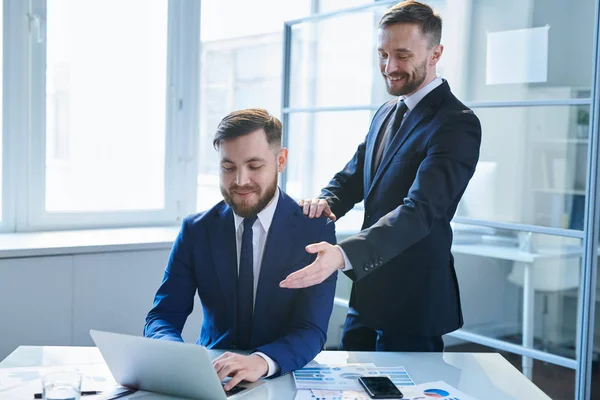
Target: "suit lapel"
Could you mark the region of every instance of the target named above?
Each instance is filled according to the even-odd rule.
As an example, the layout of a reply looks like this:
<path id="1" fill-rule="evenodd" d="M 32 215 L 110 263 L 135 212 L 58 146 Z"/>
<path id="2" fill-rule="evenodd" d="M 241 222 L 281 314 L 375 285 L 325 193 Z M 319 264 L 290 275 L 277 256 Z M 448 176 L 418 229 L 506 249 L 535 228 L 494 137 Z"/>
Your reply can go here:
<path id="1" fill-rule="evenodd" d="M 365 194 L 370 187 L 374 175 L 373 172 L 375 157 L 375 146 L 379 136 L 384 134 L 381 131 L 383 125 L 393 111 L 397 100 L 389 101 L 385 106 L 387 109 L 380 113 L 380 115 L 376 121 L 374 121 L 372 129 L 373 134 L 369 136 L 366 145 L 365 167 L 364 176 L 366 177 L 365 182 L 366 183 Z"/>
<path id="2" fill-rule="evenodd" d="M 401 148 L 417 127 L 419 123 L 428 118 L 435 112 L 442 98 L 445 94 L 450 92 L 450 88 L 445 80 L 443 83 L 428 93 L 406 117 L 390 144 L 385 150 L 380 164 L 372 181 L 366 193 L 365 200 L 377 183 L 385 173 L 394 156 Z"/>
<path id="3" fill-rule="evenodd" d="M 295 202 L 280 190 L 280 195 L 275 213 L 268 232 L 264 250 L 258 283 L 255 301 L 253 322 L 252 337 L 256 337 L 256 329 L 259 324 L 264 322 L 264 318 L 261 313 L 266 312 L 270 309 L 269 304 L 270 295 L 273 287 L 278 287 L 279 283 L 282 279 L 281 273 L 291 252 L 291 247 L 294 242 L 293 237 L 295 230 L 295 226 L 294 209 L 299 212 L 300 208 Z"/>
<path id="4" fill-rule="evenodd" d="M 412 110 L 395 135 L 393 139 L 383 153 L 381 162 L 369 189 L 370 192 L 385 172 L 393 157 L 399 150 L 416 127 L 424 118 L 429 112 L 428 108 L 417 107 L 413 110 Z"/>
<path id="5" fill-rule="evenodd" d="M 214 259 L 216 271 L 221 289 L 224 296 L 225 310 L 232 310 L 230 317 L 230 326 L 235 327 L 237 307 L 237 252 L 233 213 L 230 207 L 224 205 L 222 210 L 218 214 L 217 228 L 215 233 L 211 240 L 211 248 Z M 233 329 L 233 337 L 235 337 L 235 329 Z"/>

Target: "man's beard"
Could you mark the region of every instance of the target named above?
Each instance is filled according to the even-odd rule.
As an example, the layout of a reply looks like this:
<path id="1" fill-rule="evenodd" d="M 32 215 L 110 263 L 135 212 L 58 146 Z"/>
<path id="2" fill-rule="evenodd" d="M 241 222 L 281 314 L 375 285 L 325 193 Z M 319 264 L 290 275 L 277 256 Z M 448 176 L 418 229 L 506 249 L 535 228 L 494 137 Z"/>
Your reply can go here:
<path id="1" fill-rule="evenodd" d="M 387 85 L 387 90 L 390 95 L 395 96 L 401 96 L 411 94 L 417 90 L 423 83 L 425 81 L 427 72 L 426 67 L 427 60 L 425 60 L 420 67 L 416 69 L 414 77 L 412 79 L 407 74 L 405 83 L 402 87 L 396 90 L 392 88 L 392 86 Z M 398 78 L 402 76 L 389 76 L 394 78 Z M 386 81 L 387 84 L 387 78 Z"/>
<path id="2" fill-rule="evenodd" d="M 272 184 L 267 187 L 263 194 L 260 193 L 260 188 L 256 185 L 252 185 L 241 187 L 234 184 L 227 192 L 221 184 L 221 193 L 225 201 L 232 209 L 235 213 L 241 217 L 246 218 L 255 216 L 267 206 L 273 198 L 277 189 L 277 176 L 276 174 Z M 239 190 L 250 191 L 257 193 L 259 197 L 255 204 L 249 204 L 243 199 L 239 202 L 237 204 L 229 193 Z"/>

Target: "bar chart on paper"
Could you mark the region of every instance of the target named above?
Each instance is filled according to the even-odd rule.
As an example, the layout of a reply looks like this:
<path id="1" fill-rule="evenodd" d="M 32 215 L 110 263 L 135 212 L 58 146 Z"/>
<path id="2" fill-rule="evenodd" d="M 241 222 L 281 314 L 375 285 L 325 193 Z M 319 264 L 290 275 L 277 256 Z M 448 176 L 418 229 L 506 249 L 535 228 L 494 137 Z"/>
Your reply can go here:
<path id="1" fill-rule="evenodd" d="M 399 387 L 414 386 L 414 383 L 404 368 L 400 366 L 396 367 L 377 367 L 372 364 L 363 364 L 331 365 L 322 364 L 318 365 L 309 365 L 293 373 L 295 382 L 297 389 L 351 390 L 363 390 L 357 379 L 362 376 L 386 376 L 390 378 L 395 385 Z"/>

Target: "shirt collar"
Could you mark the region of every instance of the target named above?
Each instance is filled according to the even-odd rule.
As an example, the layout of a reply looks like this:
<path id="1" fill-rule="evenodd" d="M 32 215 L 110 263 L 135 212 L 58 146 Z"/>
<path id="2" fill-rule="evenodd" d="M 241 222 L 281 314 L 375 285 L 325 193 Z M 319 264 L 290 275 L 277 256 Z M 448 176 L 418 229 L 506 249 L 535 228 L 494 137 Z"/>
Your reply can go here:
<path id="1" fill-rule="evenodd" d="M 420 101 L 428 94 L 433 90 L 443 83 L 443 79 L 438 76 L 428 84 L 420 89 L 416 92 L 407 97 L 405 96 L 400 96 L 398 101 L 404 100 L 409 112 L 410 111 L 413 110 Z"/>
<path id="2" fill-rule="evenodd" d="M 258 219 L 266 233 L 268 231 L 273 219 L 276 208 L 278 203 L 279 195 L 279 188 L 277 188 L 276 192 L 272 201 L 262 210 L 257 214 Z M 235 231 L 237 232 L 244 219 L 244 218 L 238 215 L 234 211 L 234 223 Z"/>

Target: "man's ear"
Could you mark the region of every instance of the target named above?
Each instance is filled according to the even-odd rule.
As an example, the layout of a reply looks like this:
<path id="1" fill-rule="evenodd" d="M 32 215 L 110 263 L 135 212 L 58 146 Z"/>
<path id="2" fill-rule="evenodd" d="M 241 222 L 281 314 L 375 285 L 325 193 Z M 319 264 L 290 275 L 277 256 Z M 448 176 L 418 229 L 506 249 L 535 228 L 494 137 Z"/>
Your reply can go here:
<path id="1" fill-rule="evenodd" d="M 429 65 L 431 66 L 435 66 L 439 61 L 443 52 L 443 44 L 442 46 L 441 44 L 434 47 L 431 58 L 430 59 Z"/>
<path id="2" fill-rule="evenodd" d="M 278 153 L 277 158 L 277 167 L 278 173 L 282 173 L 284 170 L 287 164 L 288 154 L 288 149 L 286 148 L 281 148 Z"/>

